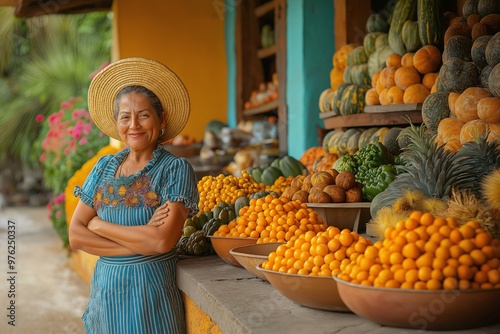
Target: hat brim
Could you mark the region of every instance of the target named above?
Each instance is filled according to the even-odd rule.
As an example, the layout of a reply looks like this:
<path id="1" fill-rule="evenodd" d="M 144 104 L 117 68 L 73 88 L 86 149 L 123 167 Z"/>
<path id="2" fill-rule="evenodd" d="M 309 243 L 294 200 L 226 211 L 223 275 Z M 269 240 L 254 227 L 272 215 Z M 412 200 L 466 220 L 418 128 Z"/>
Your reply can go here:
<path id="1" fill-rule="evenodd" d="M 88 107 L 90 116 L 98 128 L 107 135 L 120 141 L 123 141 L 118 135 L 116 121 L 113 110 L 116 97 L 121 90 L 128 86 L 142 86 L 150 90 L 158 96 L 165 112 L 165 131 L 159 138 L 159 142 L 164 142 L 173 138 L 180 133 L 187 123 L 190 112 L 190 103 L 188 91 L 182 81 L 171 69 L 156 61 L 144 58 L 125 58 L 112 63 L 95 75 L 89 87 L 88 94 Z"/>

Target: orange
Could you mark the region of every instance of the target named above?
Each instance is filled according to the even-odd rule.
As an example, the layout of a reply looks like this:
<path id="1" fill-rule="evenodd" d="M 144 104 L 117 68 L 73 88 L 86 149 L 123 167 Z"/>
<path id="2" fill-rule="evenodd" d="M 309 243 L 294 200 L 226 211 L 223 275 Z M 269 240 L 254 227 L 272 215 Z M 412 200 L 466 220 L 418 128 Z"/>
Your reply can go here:
<path id="1" fill-rule="evenodd" d="M 433 254 L 429 253 L 425 253 L 416 259 L 416 262 L 417 268 L 427 267 L 431 267 L 434 258 Z"/>
<path id="2" fill-rule="evenodd" d="M 471 256 L 474 262 L 474 264 L 479 266 L 483 264 L 487 261 L 487 257 L 482 251 L 478 249 L 475 249 L 470 252 L 470 256 Z"/>
<path id="3" fill-rule="evenodd" d="M 431 279 L 432 269 L 431 267 L 423 267 L 418 270 L 418 277 L 420 281 L 424 281 L 425 282 Z"/>
<path id="4" fill-rule="evenodd" d="M 385 284 L 385 287 L 388 288 L 399 288 L 400 286 L 400 282 L 398 282 L 398 281 L 394 279 L 392 279 L 388 280 Z"/>
<path id="5" fill-rule="evenodd" d="M 375 264 L 369 268 L 369 274 L 375 277 L 377 277 L 382 269 L 382 266 L 379 264 Z"/>
<path id="6" fill-rule="evenodd" d="M 377 247 L 370 245 L 371 246 L 367 246 L 365 252 L 364 251 L 364 256 L 367 258 L 373 259 L 377 258 L 379 251 L 379 250 Z"/>
<path id="7" fill-rule="evenodd" d="M 452 266 L 450 266 L 448 265 L 442 269 L 442 272 L 445 277 L 456 277 L 457 275 L 457 268 Z"/>
<path id="8" fill-rule="evenodd" d="M 442 282 L 444 278 L 444 276 L 441 270 L 437 269 L 433 269 L 431 273 L 431 278 L 434 279 L 438 280 L 438 281 Z"/>
<path id="9" fill-rule="evenodd" d="M 440 234 L 447 238 L 448 238 L 452 230 L 448 225 L 442 225 L 444 226 L 440 226 L 438 231 L 439 231 Z"/>
<path id="10" fill-rule="evenodd" d="M 454 229 L 450 231 L 449 239 L 455 244 L 457 244 L 463 239 L 461 234 L 459 230 L 458 229 Z"/>
<path id="11" fill-rule="evenodd" d="M 406 270 L 404 269 L 398 269 L 398 270 L 394 272 L 394 279 L 400 283 L 401 283 L 405 282 L 406 278 Z"/>
<path id="12" fill-rule="evenodd" d="M 432 264 L 432 268 L 436 269 L 441 270 L 447 265 L 447 261 L 444 259 L 438 258 L 434 258 Z"/>
<path id="13" fill-rule="evenodd" d="M 475 238 L 475 243 L 478 248 L 481 248 L 490 245 L 490 244 L 492 240 L 492 235 L 486 232 L 480 232 L 482 233 L 478 233 Z"/>
<path id="14" fill-rule="evenodd" d="M 487 272 L 488 282 L 492 284 L 499 284 L 500 282 L 500 271 L 497 269 L 492 269 Z"/>
<path id="15" fill-rule="evenodd" d="M 416 269 L 416 264 L 414 260 L 415 259 L 409 258 L 405 258 L 402 263 L 402 268 L 403 268 L 407 270 L 412 269 Z"/>
<path id="16" fill-rule="evenodd" d="M 419 225 L 419 221 L 410 217 L 411 218 L 406 219 L 404 223 L 405 229 L 410 231 L 416 229 Z"/>
<path id="17" fill-rule="evenodd" d="M 402 254 L 398 252 L 393 252 L 395 253 L 391 253 L 389 258 L 390 264 L 394 265 L 397 264 L 402 264 L 404 258 Z"/>
<path id="18" fill-rule="evenodd" d="M 440 281 L 436 279 L 431 279 L 427 281 L 426 286 L 428 290 L 440 290 L 442 287 L 441 281 Z"/>
<path id="19" fill-rule="evenodd" d="M 461 265 L 463 265 L 472 266 L 474 263 L 474 261 L 471 255 L 467 254 L 462 254 L 459 258 L 458 260 Z"/>
<path id="20" fill-rule="evenodd" d="M 420 218 L 420 224 L 424 226 L 428 226 L 432 224 L 433 224 L 434 220 L 435 220 L 433 215 L 430 213 L 423 213 Z"/>
<path id="21" fill-rule="evenodd" d="M 464 254 L 464 250 L 458 245 L 457 244 L 450 247 L 449 250 L 450 257 L 457 259 L 463 254 Z"/>
<path id="22" fill-rule="evenodd" d="M 387 264 L 387 265 L 391 264 L 390 261 L 390 257 L 391 253 L 388 249 L 384 248 L 382 248 L 379 252 L 379 258 L 381 263 L 383 264 Z"/>
<path id="23" fill-rule="evenodd" d="M 464 240 L 465 239 L 474 238 L 476 233 L 475 232 L 475 228 L 472 227 L 472 226 L 465 224 L 467 225 L 462 225 L 459 229 L 460 232 Z"/>
<path id="24" fill-rule="evenodd" d="M 435 241 L 427 241 L 424 246 L 424 248 L 425 252 L 430 253 L 435 253 L 438 247 L 439 247 L 439 243 L 438 243 Z"/>
<path id="25" fill-rule="evenodd" d="M 409 243 L 405 245 L 404 245 L 402 249 L 402 253 L 405 258 L 417 259 L 420 255 L 420 251 L 416 245 L 414 244 L 416 243 Z"/>
<path id="26" fill-rule="evenodd" d="M 450 253 L 448 248 L 440 246 L 435 250 L 435 258 L 446 260 L 450 257 Z"/>
<path id="27" fill-rule="evenodd" d="M 429 241 L 433 241 L 439 244 L 445 237 L 438 231 L 436 232 L 431 234 L 429 240 Z"/>
<path id="28" fill-rule="evenodd" d="M 416 210 L 412 212 L 411 211 L 409 218 L 416 219 L 414 220 L 421 221 L 421 218 L 423 214 L 422 212 Z"/>
<path id="29" fill-rule="evenodd" d="M 340 249 L 341 244 L 339 240 L 337 239 L 331 239 L 328 243 L 327 245 L 330 251 L 331 252 L 335 252 L 339 249 Z"/>
<path id="30" fill-rule="evenodd" d="M 423 290 L 427 289 L 427 285 L 426 282 L 418 281 L 414 283 L 414 289 L 419 290 Z"/>
<path id="31" fill-rule="evenodd" d="M 375 260 L 371 258 L 364 257 L 363 259 L 362 257 L 360 264 L 360 268 L 363 270 L 370 270 L 371 267 L 375 264 Z"/>
<path id="32" fill-rule="evenodd" d="M 471 269 L 468 265 L 460 264 L 457 269 L 458 276 L 460 279 L 471 280 L 474 274 L 473 273 Z"/>
<path id="33" fill-rule="evenodd" d="M 461 248 L 463 249 L 465 253 L 469 253 L 476 247 L 473 241 L 469 239 L 465 239 L 459 242 L 460 249 Z"/>
<path id="34" fill-rule="evenodd" d="M 460 279 L 458 282 L 458 288 L 461 290 L 471 289 L 472 287 L 472 285 L 470 281 L 465 279 Z"/>
<path id="35" fill-rule="evenodd" d="M 405 280 L 407 282 L 413 284 L 418 281 L 418 270 L 416 269 L 411 269 L 406 271 Z"/>
<path id="36" fill-rule="evenodd" d="M 454 277 L 446 277 L 443 281 L 443 289 L 448 290 L 456 290 L 458 287 L 458 282 L 456 278 Z"/>
<path id="37" fill-rule="evenodd" d="M 488 278 L 487 273 L 486 273 L 482 271 L 477 271 L 474 275 L 474 281 L 479 284 L 482 284 L 488 282 Z"/>
<path id="38" fill-rule="evenodd" d="M 406 234 L 406 239 L 408 243 L 413 243 L 420 239 L 420 237 L 418 233 L 414 231 L 408 231 Z"/>

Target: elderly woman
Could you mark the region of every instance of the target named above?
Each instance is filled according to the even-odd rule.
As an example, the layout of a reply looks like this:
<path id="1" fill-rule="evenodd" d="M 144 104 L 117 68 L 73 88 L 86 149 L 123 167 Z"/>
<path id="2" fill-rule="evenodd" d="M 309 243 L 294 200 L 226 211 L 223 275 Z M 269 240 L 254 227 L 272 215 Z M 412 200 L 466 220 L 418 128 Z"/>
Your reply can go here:
<path id="1" fill-rule="evenodd" d="M 185 333 L 185 323 L 183 302 L 176 284 L 176 258 L 175 246 L 181 232 L 184 220 L 198 211 L 197 181 L 192 166 L 183 158 L 177 157 L 164 149 L 161 143 L 176 136 L 184 127 L 189 116 L 189 98 L 186 88 L 176 74 L 162 64 L 145 58 L 129 58 L 112 63 L 94 77 L 88 92 L 89 112 L 96 125 L 106 134 L 125 143 L 127 147 L 119 153 L 102 157 L 97 163 L 81 188 L 77 187 L 74 194 L 80 198 L 71 220 L 69 235 L 71 247 L 99 256 L 92 279 L 89 303 L 84 313 L 83 318 L 87 333 Z"/>

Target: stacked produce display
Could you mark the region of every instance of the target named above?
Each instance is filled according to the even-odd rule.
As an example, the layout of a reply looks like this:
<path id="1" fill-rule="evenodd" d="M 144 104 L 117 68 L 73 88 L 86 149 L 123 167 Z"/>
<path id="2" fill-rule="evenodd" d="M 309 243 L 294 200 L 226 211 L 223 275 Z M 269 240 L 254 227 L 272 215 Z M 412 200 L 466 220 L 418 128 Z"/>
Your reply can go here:
<path id="1" fill-rule="evenodd" d="M 367 106 L 414 105 L 422 109 L 422 123 L 403 126 L 356 126 L 331 130 L 323 137 L 322 146 L 309 148 L 299 160 L 289 156 L 274 159 L 270 164 L 249 165 L 241 171 L 241 177 L 231 175 L 207 176 L 199 181 L 200 213 L 186 220 L 178 249 L 182 255 L 205 255 L 214 253 L 208 237 L 252 239 L 253 244 L 282 243 L 257 267 L 265 273 L 269 271 L 289 275 L 286 279 L 292 282 L 295 278 L 330 277 L 355 289 L 378 288 L 379 295 L 410 290 L 434 290 L 444 293 L 458 290 L 473 294 L 487 290 L 498 296 L 500 285 L 500 95 L 499 87 L 500 13 L 499 2 L 490 0 L 467 0 L 462 10 L 463 16 L 442 13 L 440 0 L 400 0 L 390 2 L 384 9 L 368 17 L 363 45 L 348 43 L 334 53 L 329 87 L 322 92 L 319 101 L 320 112 L 339 117 L 363 113 Z M 336 221 L 326 221 L 316 212 L 315 205 L 354 205 L 370 202 L 369 238 L 355 231 L 336 227 Z M 480 318 L 472 327 L 492 323 L 491 318 Z M 500 307 L 498 300 L 486 297 L 486 304 Z M 337 299 L 329 310 L 346 306 Z M 405 318 L 401 326 L 416 327 Z M 358 315 L 355 304 L 346 303 Z M 384 325 L 398 323 L 379 321 Z"/>

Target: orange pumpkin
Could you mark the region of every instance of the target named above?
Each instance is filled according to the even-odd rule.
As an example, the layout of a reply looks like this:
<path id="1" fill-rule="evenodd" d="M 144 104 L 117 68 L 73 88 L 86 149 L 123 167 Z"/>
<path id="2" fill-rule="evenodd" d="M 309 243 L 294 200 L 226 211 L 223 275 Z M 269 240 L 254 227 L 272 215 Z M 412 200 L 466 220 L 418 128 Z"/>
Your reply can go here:
<path id="1" fill-rule="evenodd" d="M 487 123 L 488 127 L 489 133 L 487 141 L 490 142 L 494 141 L 495 140 L 500 140 L 500 123 Z"/>
<path id="2" fill-rule="evenodd" d="M 395 86 L 395 78 L 394 80 L 395 73 L 398 68 L 393 66 L 388 66 L 390 67 L 385 67 L 381 72 L 379 79 L 379 80 L 384 88 L 389 88 L 393 86 Z"/>
<path id="3" fill-rule="evenodd" d="M 381 105 L 386 105 L 390 104 L 390 99 L 389 101 L 388 93 L 389 89 L 388 88 L 384 88 L 379 94 L 379 100 Z"/>
<path id="4" fill-rule="evenodd" d="M 378 81 L 380 76 L 380 71 L 378 71 L 373 75 L 372 80 L 371 84 L 372 86 L 372 87 L 376 88 L 377 86 Z"/>
<path id="5" fill-rule="evenodd" d="M 365 99 L 366 105 L 370 106 L 375 105 L 380 105 L 379 96 L 375 88 L 371 88 L 366 92 L 365 97 Z"/>
<path id="6" fill-rule="evenodd" d="M 469 87 L 456 99 L 455 104 L 454 113 L 458 119 L 465 123 L 466 122 L 479 118 L 477 108 L 478 101 L 483 98 L 492 97 L 488 89 L 476 87 Z"/>
<path id="7" fill-rule="evenodd" d="M 426 74 L 425 74 L 422 79 L 422 84 L 428 88 L 430 90 L 431 90 L 435 83 L 439 75 L 439 73 L 435 72 L 431 72 Z"/>
<path id="8" fill-rule="evenodd" d="M 448 94 L 448 105 L 451 113 L 455 116 L 456 116 L 455 111 L 455 105 L 456 101 L 460 95 L 460 93 L 456 93 L 452 92 Z"/>
<path id="9" fill-rule="evenodd" d="M 447 150 L 454 152 L 463 147 L 459 139 L 454 139 L 449 141 L 444 145 L 444 149 Z"/>
<path id="10" fill-rule="evenodd" d="M 382 81 L 379 76 L 379 80 L 378 78 L 376 85 L 376 90 L 379 95 L 381 94 L 382 90 L 386 89 L 385 88 L 382 83 Z"/>
<path id="11" fill-rule="evenodd" d="M 405 90 L 410 86 L 420 83 L 420 75 L 416 69 L 412 67 L 401 67 L 396 70 L 395 75 L 395 85 L 403 90 Z"/>
<path id="12" fill-rule="evenodd" d="M 446 143 L 450 141 L 455 140 L 460 141 L 460 133 L 462 126 L 463 128 L 464 123 L 457 119 L 452 117 L 448 117 L 450 118 L 445 118 L 441 120 L 438 126 L 437 133 L 437 138 L 439 142 Z"/>
<path id="13" fill-rule="evenodd" d="M 330 72 L 330 78 L 331 88 L 335 90 L 336 88 L 337 90 L 338 86 L 344 82 L 343 77 L 344 71 L 337 68 L 333 68 Z"/>
<path id="14" fill-rule="evenodd" d="M 349 53 L 357 46 L 359 45 L 352 43 L 351 44 L 347 44 L 343 45 L 340 49 L 335 52 L 332 58 L 333 67 L 343 71 L 346 67 L 346 58 Z"/>
<path id="15" fill-rule="evenodd" d="M 419 103 L 423 103 L 428 95 L 430 94 L 430 91 L 422 84 L 415 84 L 410 86 L 404 91 L 404 93 L 403 100 L 405 104 Z"/>
<path id="16" fill-rule="evenodd" d="M 404 90 L 401 88 L 397 86 L 393 86 L 388 90 L 387 97 L 390 105 L 391 104 L 402 104 L 403 102 Z"/>
<path id="17" fill-rule="evenodd" d="M 401 61 L 401 66 L 406 67 L 413 67 L 413 61 L 414 53 L 406 53 L 402 56 Z"/>
<path id="18" fill-rule="evenodd" d="M 487 123 L 479 119 L 475 119 L 465 123 L 462 127 L 460 133 L 460 141 L 462 145 L 467 142 L 474 141 L 476 137 L 481 136 L 485 136 L 487 132 Z"/>
<path id="19" fill-rule="evenodd" d="M 500 123 L 500 98 L 492 97 L 487 97 L 479 100 L 477 104 L 477 109 L 478 117 L 482 120 L 488 123 Z"/>
<path id="20" fill-rule="evenodd" d="M 439 49 L 435 46 L 431 45 L 426 45 L 415 52 L 413 59 L 413 65 L 420 73 L 425 74 L 438 71 L 441 61 L 441 53 Z"/>
<path id="21" fill-rule="evenodd" d="M 386 66 L 389 67 L 393 66 L 394 67 L 401 67 L 401 62 L 402 56 L 396 53 L 391 53 L 386 59 Z"/>

